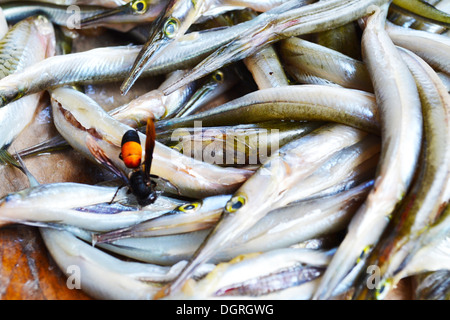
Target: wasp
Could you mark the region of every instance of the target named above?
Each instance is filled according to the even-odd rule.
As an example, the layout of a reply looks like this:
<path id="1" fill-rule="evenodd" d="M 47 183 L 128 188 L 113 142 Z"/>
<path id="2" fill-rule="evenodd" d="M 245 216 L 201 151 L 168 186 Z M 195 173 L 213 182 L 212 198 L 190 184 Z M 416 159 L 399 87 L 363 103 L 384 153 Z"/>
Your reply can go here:
<path id="1" fill-rule="evenodd" d="M 126 131 L 122 137 L 121 146 L 119 157 L 124 163 L 126 167 L 132 170 L 127 177 L 120 169 L 116 167 L 106 154 L 100 147 L 92 136 L 87 136 L 89 137 L 86 141 L 86 145 L 96 160 L 122 179 L 126 183 L 132 194 L 136 197 L 139 204 L 145 206 L 154 203 L 157 197 L 156 188 L 156 182 L 153 180 L 159 178 L 155 175 L 150 174 L 153 157 L 153 152 L 155 147 L 156 135 L 154 122 L 154 118 L 148 118 L 146 129 L 145 154 L 144 160 L 142 163 L 142 147 L 138 132 L 133 129 Z"/>

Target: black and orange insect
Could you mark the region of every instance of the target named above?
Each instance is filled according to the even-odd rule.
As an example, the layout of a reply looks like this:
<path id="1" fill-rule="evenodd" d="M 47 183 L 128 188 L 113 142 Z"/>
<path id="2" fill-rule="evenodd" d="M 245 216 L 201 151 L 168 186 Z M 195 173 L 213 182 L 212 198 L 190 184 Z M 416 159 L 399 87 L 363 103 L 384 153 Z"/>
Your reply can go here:
<path id="1" fill-rule="evenodd" d="M 151 165 L 153 157 L 153 153 L 156 139 L 155 128 L 153 119 L 147 120 L 145 152 L 144 164 L 142 166 L 142 148 L 138 133 L 134 130 L 128 130 L 123 136 L 121 144 L 121 152 L 120 157 L 124 162 L 127 167 L 133 170 L 129 178 L 129 185 L 133 193 L 138 199 L 138 200 L 147 204 L 152 203 L 156 200 L 156 195 L 155 191 L 156 183 L 150 178 L 158 178 L 150 174 Z"/>
<path id="2" fill-rule="evenodd" d="M 154 121 L 151 117 L 147 122 L 146 132 L 145 153 L 144 161 L 142 164 L 142 147 L 138 132 L 135 130 L 130 129 L 123 135 L 121 143 L 121 151 L 119 157 L 124 163 L 126 167 L 132 169 L 128 177 L 119 169 L 115 166 L 96 142 L 92 136 L 88 136 L 86 142 L 87 146 L 97 161 L 105 166 L 125 181 L 131 191 L 136 197 L 140 205 L 148 205 L 154 202 L 157 196 L 155 191 L 156 183 L 153 179 L 157 179 L 157 176 L 150 174 L 156 137 Z"/>

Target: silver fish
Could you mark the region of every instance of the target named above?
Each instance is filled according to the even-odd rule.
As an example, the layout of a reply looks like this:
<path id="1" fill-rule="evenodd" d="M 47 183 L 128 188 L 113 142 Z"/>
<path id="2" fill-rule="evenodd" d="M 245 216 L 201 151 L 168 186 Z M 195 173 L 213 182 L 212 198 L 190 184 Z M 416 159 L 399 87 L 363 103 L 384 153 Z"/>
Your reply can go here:
<path id="1" fill-rule="evenodd" d="M 373 83 L 378 106 L 380 111 L 382 149 L 374 186 L 365 203 L 361 206 L 349 226 L 348 233 L 339 247 L 321 281 L 321 285 L 315 295 L 315 299 L 327 299 L 339 284 L 352 270 L 356 270 L 361 265 L 371 248 L 375 245 L 386 226 L 395 207 L 404 197 L 412 179 L 416 167 L 421 146 L 422 132 L 422 122 L 421 105 L 415 82 L 411 74 L 384 28 L 388 5 L 380 7 L 373 6 L 367 9 L 369 16 L 363 33 L 362 46 L 364 59 Z"/>
<path id="2" fill-rule="evenodd" d="M 277 292 L 282 291 L 293 286 L 299 286 L 320 277 L 327 265 L 334 251 L 322 251 L 303 249 L 284 248 L 261 253 L 254 253 L 238 256 L 228 262 L 219 264 L 204 278 L 198 281 L 190 280 L 181 290 L 166 299 L 224 299 L 228 298 L 237 299 L 273 299 L 277 296 Z"/>
<path id="3" fill-rule="evenodd" d="M 125 228 L 95 235 L 93 238 L 94 243 L 110 242 L 129 237 L 147 237 L 162 236 L 196 231 L 204 229 L 208 229 L 215 225 L 226 203 L 231 197 L 231 195 L 220 195 L 206 198 L 199 201 L 184 204 L 169 212 L 159 219 L 154 219 Z"/>
<path id="4" fill-rule="evenodd" d="M 4 77 L 15 72 L 19 72 L 27 67 L 54 55 L 55 51 L 55 34 L 52 24 L 43 16 L 36 16 L 38 17 L 29 18 L 18 23 L 9 30 L 0 42 L 0 77 Z M 19 101 L 15 101 L 0 109 L 0 124 L 1 128 L 0 141 L 0 148 L 6 148 L 33 119 L 41 97 L 43 92 L 39 92 L 25 97 Z"/>
<path id="5" fill-rule="evenodd" d="M 379 135 L 379 114 L 374 95 L 370 93 L 352 89 L 317 85 L 290 85 L 279 87 L 262 89 L 254 91 L 209 110 L 189 116 L 158 121 L 155 125 L 158 130 L 194 126 L 195 121 L 201 121 L 202 126 L 215 126 L 262 122 L 276 120 L 317 121 L 330 121 L 344 124 Z"/>
<path id="6" fill-rule="evenodd" d="M 48 250 L 63 273 L 69 277 L 78 274 L 82 276 L 78 279 L 67 279 L 74 281 L 70 285 L 81 289 L 92 297 L 99 299 L 121 300 L 126 299 L 134 300 L 139 299 L 151 300 L 162 283 L 169 281 L 178 274 L 180 269 L 185 263 L 168 267 L 147 264 L 135 262 L 123 261 L 104 252 L 77 238 L 68 232 L 44 228 L 40 228 L 41 234 Z M 209 272 L 213 266 L 207 266 L 199 276 Z"/>
<path id="7" fill-rule="evenodd" d="M 280 42 L 280 47 L 281 57 L 289 74 L 298 81 L 308 83 L 304 80 L 308 77 L 324 79 L 331 82 L 344 87 L 370 92 L 374 91 L 366 68 L 363 62 L 345 55 L 339 52 L 297 37 L 293 37 Z"/>
<path id="8" fill-rule="evenodd" d="M 448 54 L 450 47 L 450 38 L 443 35 L 435 34 L 419 30 L 415 30 L 396 26 L 391 23 L 386 23 L 386 29 L 390 37 L 396 46 L 402 47 L 411 51 L 418 55 L 434 68 L 439 71 L 445 72 L 446 74 L 450 74 L 450 60 Z"/>

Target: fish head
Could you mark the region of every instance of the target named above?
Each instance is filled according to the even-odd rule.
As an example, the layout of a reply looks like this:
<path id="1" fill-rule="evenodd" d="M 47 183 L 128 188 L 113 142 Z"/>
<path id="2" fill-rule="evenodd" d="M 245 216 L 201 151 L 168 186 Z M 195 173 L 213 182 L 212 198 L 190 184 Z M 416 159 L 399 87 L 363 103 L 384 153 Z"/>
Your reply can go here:
<path id="1" fill-rule="evenodd" d="M 160 13 L 162 4 L 153 4 L 151 0 L 134 0 L 115 8 L 107 8 L 94 15 L 85 18 L 80 21 L 80 27 L 83 28 L 90 27 L 95 25 L 97 26 L 109 23 L 127 23 L 137 21 L 149 21 L 155 19 L 156 17 L 155 13 Z"/>
<path id="2" fill-rule="evenodd" d="M 198 1 L 170 1 L 165 10 L 152 24 L 148 39 L 136 59 L 128 78 L 124 82 L 121 87 L 121 92 L 125 95 L 147 66 L 151 65 L 162 53 L 176 43 L 177 39 L 184 34 L 187 30 L 198 17 Z"/>

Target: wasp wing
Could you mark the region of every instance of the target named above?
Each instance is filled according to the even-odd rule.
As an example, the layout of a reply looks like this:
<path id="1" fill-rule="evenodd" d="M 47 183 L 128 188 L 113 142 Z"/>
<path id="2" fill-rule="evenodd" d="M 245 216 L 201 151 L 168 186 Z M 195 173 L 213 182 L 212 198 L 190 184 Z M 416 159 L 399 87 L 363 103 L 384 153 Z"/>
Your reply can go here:
<path id="1" fill-rule="evenodd" d="M 145 151 L 144 168 L 145 177 L 149 179 L 150 177 L 151 166 L 153 158 L 153 152 L 155 147 L 156 135 L 154 120 L 153 118 L 149 118 L 147 122 L 146 133 Z"/>
<path id="2" fill-rule="evenodd" d="M 112 173 L 116 175 L 123 180 L 128 186 L 129 182 L 128 177 L 114 164 L 104 151 L 99 145 L 94 137 L 88 135 L 85 140 L 87 147 L 91 153 L 98 163 L 110 170 Z"/>

